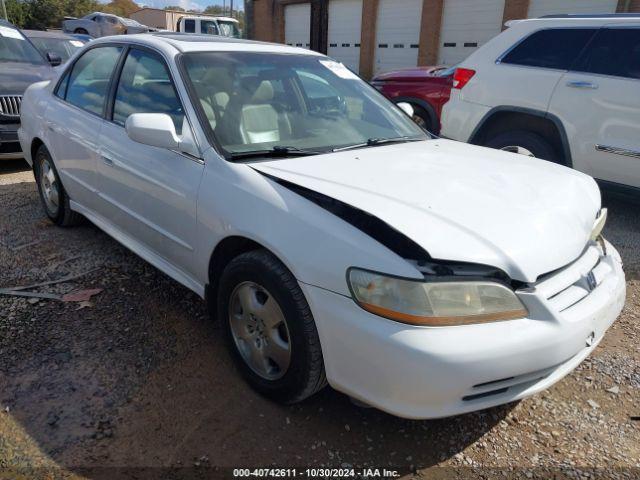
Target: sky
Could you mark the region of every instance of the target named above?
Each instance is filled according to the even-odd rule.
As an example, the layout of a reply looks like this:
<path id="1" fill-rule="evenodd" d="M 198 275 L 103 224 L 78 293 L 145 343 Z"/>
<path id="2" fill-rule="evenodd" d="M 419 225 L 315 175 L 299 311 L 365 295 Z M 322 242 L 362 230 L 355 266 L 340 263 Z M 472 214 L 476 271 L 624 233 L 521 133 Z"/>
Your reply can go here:
<path id="1" fill-rule="evenodd" d="M 223 0 L 134 0 L 138 4 L 150 7 L 161 8 L 168 6 L 178 5 L 188 10 L 202 10 L 210 5 L 223 5 Z M 234 0 L 234 9 L 243 8 L 244 0 Z M 229 6 L 229 0 L 224 0 L 228 9 Z"/>

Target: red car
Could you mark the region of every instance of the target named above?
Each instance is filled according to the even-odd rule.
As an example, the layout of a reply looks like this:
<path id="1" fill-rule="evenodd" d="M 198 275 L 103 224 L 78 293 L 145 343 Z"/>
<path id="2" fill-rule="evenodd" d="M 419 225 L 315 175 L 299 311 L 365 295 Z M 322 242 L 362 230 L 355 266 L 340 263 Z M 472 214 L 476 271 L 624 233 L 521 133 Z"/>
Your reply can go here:
<path id="1" fill-rule="evenodd" d="M 442 107 L 449 99 L 455 67 L 435 66 L 423 66 L 404 69 L 383 73 L 375 76 L 371 82 L 373 86 L 395 103 L 402 102 L 410 103 L 414 108 L 414 121 L 421 126 L 429 131 L 437 134 L 440 129 L 440 116 Z"/>

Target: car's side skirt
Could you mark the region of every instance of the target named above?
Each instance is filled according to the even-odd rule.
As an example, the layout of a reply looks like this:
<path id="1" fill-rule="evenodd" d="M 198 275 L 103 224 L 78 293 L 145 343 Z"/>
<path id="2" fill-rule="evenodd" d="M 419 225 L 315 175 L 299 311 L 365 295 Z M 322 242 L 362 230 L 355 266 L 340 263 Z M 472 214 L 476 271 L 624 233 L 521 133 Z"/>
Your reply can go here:
<path id="1" fill-rule="evenodd" d="M 117 241 L 137 255 L 181 284 L 198 294 L 201 298 L 205 299 L 205 286 L 199 282 L 194 278 L 160 256 L 134 238 L 123 232 L 108 221 L 91 210 L 71 200 L 70 203 L 71 209 L 80 213 L 102 230 Z"/>

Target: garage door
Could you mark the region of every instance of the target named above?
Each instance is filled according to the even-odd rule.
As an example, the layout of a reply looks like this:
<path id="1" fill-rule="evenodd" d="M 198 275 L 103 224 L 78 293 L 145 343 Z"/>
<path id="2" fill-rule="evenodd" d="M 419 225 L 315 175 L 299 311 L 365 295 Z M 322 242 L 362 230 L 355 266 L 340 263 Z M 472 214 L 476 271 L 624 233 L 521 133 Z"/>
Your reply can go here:
<path id="1" fill-rule="evenodd" d="M 287 5 L 284 10 L 285 14 L 285 43 L 289 45 L 306 48 L 310 48 L 310 3 Z"/>
<path id="2" fill-rule="evenodd" d="M 580 14 L 609 13 L 615 13 L 618 0 L 565 0 L 561 1 L 555 0 L 530 0 L 528 15 L 529 18 L 536 18 L 546 15 L 571 13 Z"/>
<path id="3" fill-rule="evenodd" d="M 417 62 L 422 8 L 423 0 L 380 0 L 378 9 L 377 18 L 375 60 L 375 73 L 406 67 L 416 66 Z"/>
<path id="4" fill-rule="evenodd" d="M 355 72 L 359 72 L 360 45 L 362 6 L 362 0 L 330 0 L 328 10 L 328 55 L 333 58 L 343 63 Z"/>
<path id="5" fill-rule="evenodd" d="M 501 29 L 505 0 L 446 0 L 444 6 L 439 53 L 439 63 L 449 65 L 455 65 L 463 60 L 480 46 L 501 32 Z"/>

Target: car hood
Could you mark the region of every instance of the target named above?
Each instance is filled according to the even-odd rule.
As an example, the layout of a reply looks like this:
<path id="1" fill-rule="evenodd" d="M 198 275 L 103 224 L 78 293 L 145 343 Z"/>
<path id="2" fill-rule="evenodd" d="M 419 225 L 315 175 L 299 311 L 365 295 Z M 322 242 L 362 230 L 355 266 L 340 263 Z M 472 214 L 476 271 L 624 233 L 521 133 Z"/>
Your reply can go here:
<path id="1" fill-rule="evenodd" d="M 15 62 L 2 62 L 0 70 L 0 95 L 22 95 L 28 86 L 37 82 L 51 79 L 55 74 L 53 68 L 46 64 L 35 64 Z"/>
<path id="2" fill-rule="evenodd" d="M 435 259 L 470 262 L 494 266 L 502 269 L 513 279 L 531 283 L 541 275 L 559 268 L 575 260 L 583 251 L 590 236 L 600 205 L 599 188 L 591 177 L 568 168 L 538 159 L 446 140 L 427 141 L 374 147 L 315 156 L 251 163 L 252 167 L 261 172 L 313 190 L 374 215 L 416 242 Z"/>

